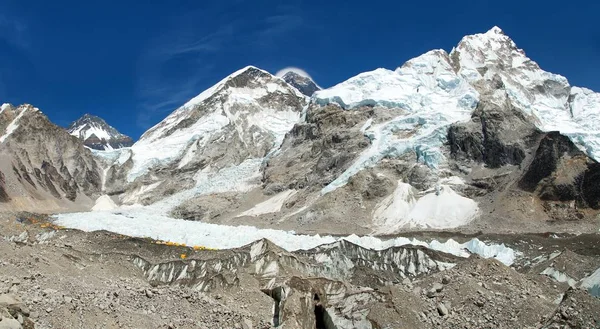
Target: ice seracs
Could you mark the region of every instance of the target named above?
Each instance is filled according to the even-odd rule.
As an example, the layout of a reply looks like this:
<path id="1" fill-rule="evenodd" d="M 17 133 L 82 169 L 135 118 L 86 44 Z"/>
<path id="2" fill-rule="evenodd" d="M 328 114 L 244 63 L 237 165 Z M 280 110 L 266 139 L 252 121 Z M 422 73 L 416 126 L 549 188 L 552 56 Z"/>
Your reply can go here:
<path id="1" fill-rule="evenodd" d="M 449 125 L 455 122 L 468 120 L 477 105 L 479 94 L 466 80 L 455 73 L 447 53 L 442 50 L 434 50 L 409 61 L 395 71 L 380 69 L 360 74 L 346 81 L 326 90 L 316 92 L 312 99 L 315 103 L 324 105 L 334 103 L 348 109 L 364 106 L 378 106 L 393 109 L 399 109 L 401 113 L 389 120 L 378 124 L 371 123 L 363 127 L 365 135 L 371 140 L 371 144 L 347 170 L 334 181 L 322 190 L 323 194 L 328 193 L 346 184 L 349 178 L 365 168 L 376 165 L 385 157 L 396 157 L 410 151 L 418 152 L 420 162 L 436 168 L 444 159 L 440 149 L 446 138 L 446 131 Z"/>

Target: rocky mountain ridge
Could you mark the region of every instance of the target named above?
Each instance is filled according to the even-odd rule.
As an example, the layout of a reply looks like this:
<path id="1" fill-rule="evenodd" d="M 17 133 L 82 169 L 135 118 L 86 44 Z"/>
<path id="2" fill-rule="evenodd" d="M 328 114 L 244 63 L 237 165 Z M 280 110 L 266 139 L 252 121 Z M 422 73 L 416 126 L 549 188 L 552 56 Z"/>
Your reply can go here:
<path id="1" fill-rule="evenodd" d="M 71 136 L 63 129 L 51 123 L 40 110 L 28 104 L 15 107 L 5 104 L 0 112 L 0 152 L 2 156 L 0 162 L 1 181 L 0 188 L 3 202 L 0 202 L 0 209 L 9 210 L 31 210 L 39 212 L 53 212 L 77 209 L 84 210 L 92 206 L 101 189 L 100 169 L 90 151 L 76 138 Z"/>

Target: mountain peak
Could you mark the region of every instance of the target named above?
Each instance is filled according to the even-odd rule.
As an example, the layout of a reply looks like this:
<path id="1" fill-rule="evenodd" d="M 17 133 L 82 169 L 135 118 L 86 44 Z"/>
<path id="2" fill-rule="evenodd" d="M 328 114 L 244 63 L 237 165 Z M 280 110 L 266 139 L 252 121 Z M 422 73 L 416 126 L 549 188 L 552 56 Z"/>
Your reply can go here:
<path id="1" fill-rule="evenodd" d="M 13 107 L 12 106 L 12 105 L 8 103 L 5 103 L 0 106 L 0 113 L 1 113 L 6 110 Z"/>
<path id="2" fill-rule="evenodd" d="M 102 150 L 108 150 L 126 147 L 133 145 L 133 140 L 129 137 L 123 134 L 122 134 L 113 127 L 107 124 L 105 120 L 97 116 L 87 113 L 81 117 L 70 125 L 67 130 L 70 134 L 82 140 L 86 146 L 93 149 Z"/>
<path id="3" fill-rule="evenodd" d="M 282 79 L 297 89 L 303 94 L 310 97 L 317 91 L 322 90 L 309 76 L 300 74 L 299 72 L 290 70 L 281 76 Z"/>
<path id="4" fill-rule="evenodd" d="M 500 27 L 496 26 L 493 27 L 484 34 L 498 34 L 505 35 L 503 31 Z"/>

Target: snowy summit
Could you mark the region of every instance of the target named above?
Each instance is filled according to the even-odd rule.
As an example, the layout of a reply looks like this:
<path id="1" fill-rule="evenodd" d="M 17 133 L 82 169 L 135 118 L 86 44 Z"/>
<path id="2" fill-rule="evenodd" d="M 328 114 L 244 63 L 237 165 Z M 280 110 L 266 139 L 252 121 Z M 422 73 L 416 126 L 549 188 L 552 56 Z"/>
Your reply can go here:
<path id="1" fill-rule="evenodd" d="M 98 150 L 111 150 L 130 146 L 133 144 L 133 140 L 128 136 L 122 134 L 113 127 L 107 124 L 102 118 L 90 114 L 86 114 L 72 123 L 67 129 L 70 134 L 77 137 L 82 140 L 87 147 Z"/>

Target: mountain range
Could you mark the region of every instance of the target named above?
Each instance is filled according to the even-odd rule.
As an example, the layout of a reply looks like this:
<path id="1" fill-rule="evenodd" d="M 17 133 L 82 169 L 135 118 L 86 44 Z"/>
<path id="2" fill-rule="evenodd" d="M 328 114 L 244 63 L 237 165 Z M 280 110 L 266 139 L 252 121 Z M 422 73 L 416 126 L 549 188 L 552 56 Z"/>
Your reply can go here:
<path id="1" fill-rule="evenodd" d="M 544 71 L 496 26 L 487 32 L 464 37 L 451 51 L 433 50 L 410 60 L 394 70 L 378 69 L 360 74 L 322 91 L 311 79 L 290 71 L 280 78 L 253 66 L 238 70 L 187 102 L 145 133 L 135 144 L 98 117 L 86 115 L 72 124 L 67 131 L 56 129 L 39 110 L 27 104 L 16 108 L 4 104 L 0 116 L 0 152 L 10 154 L 1 165 L 3 206 L 10 209 L 37 210 L 19 199 L 44 199 L 46 212 L 91 208 L 100 195 L 108 195 L 115 204 L 161 205 L 167 216 L 205 222 L 344 234 L 389 234 L 408 229 L 449 229 L 458 227 L 487 230 L 538 229 L 540 223 L 580 221 L 596 216 L 600 194 L 594 182 L 599 173 L 600 133 L 594 126 L 600 116 L 600 93 L 570 85 L 565 77 Z M 42 149 L 33 142 L 34 138 L 57 144 L 56 150 Z"/>

